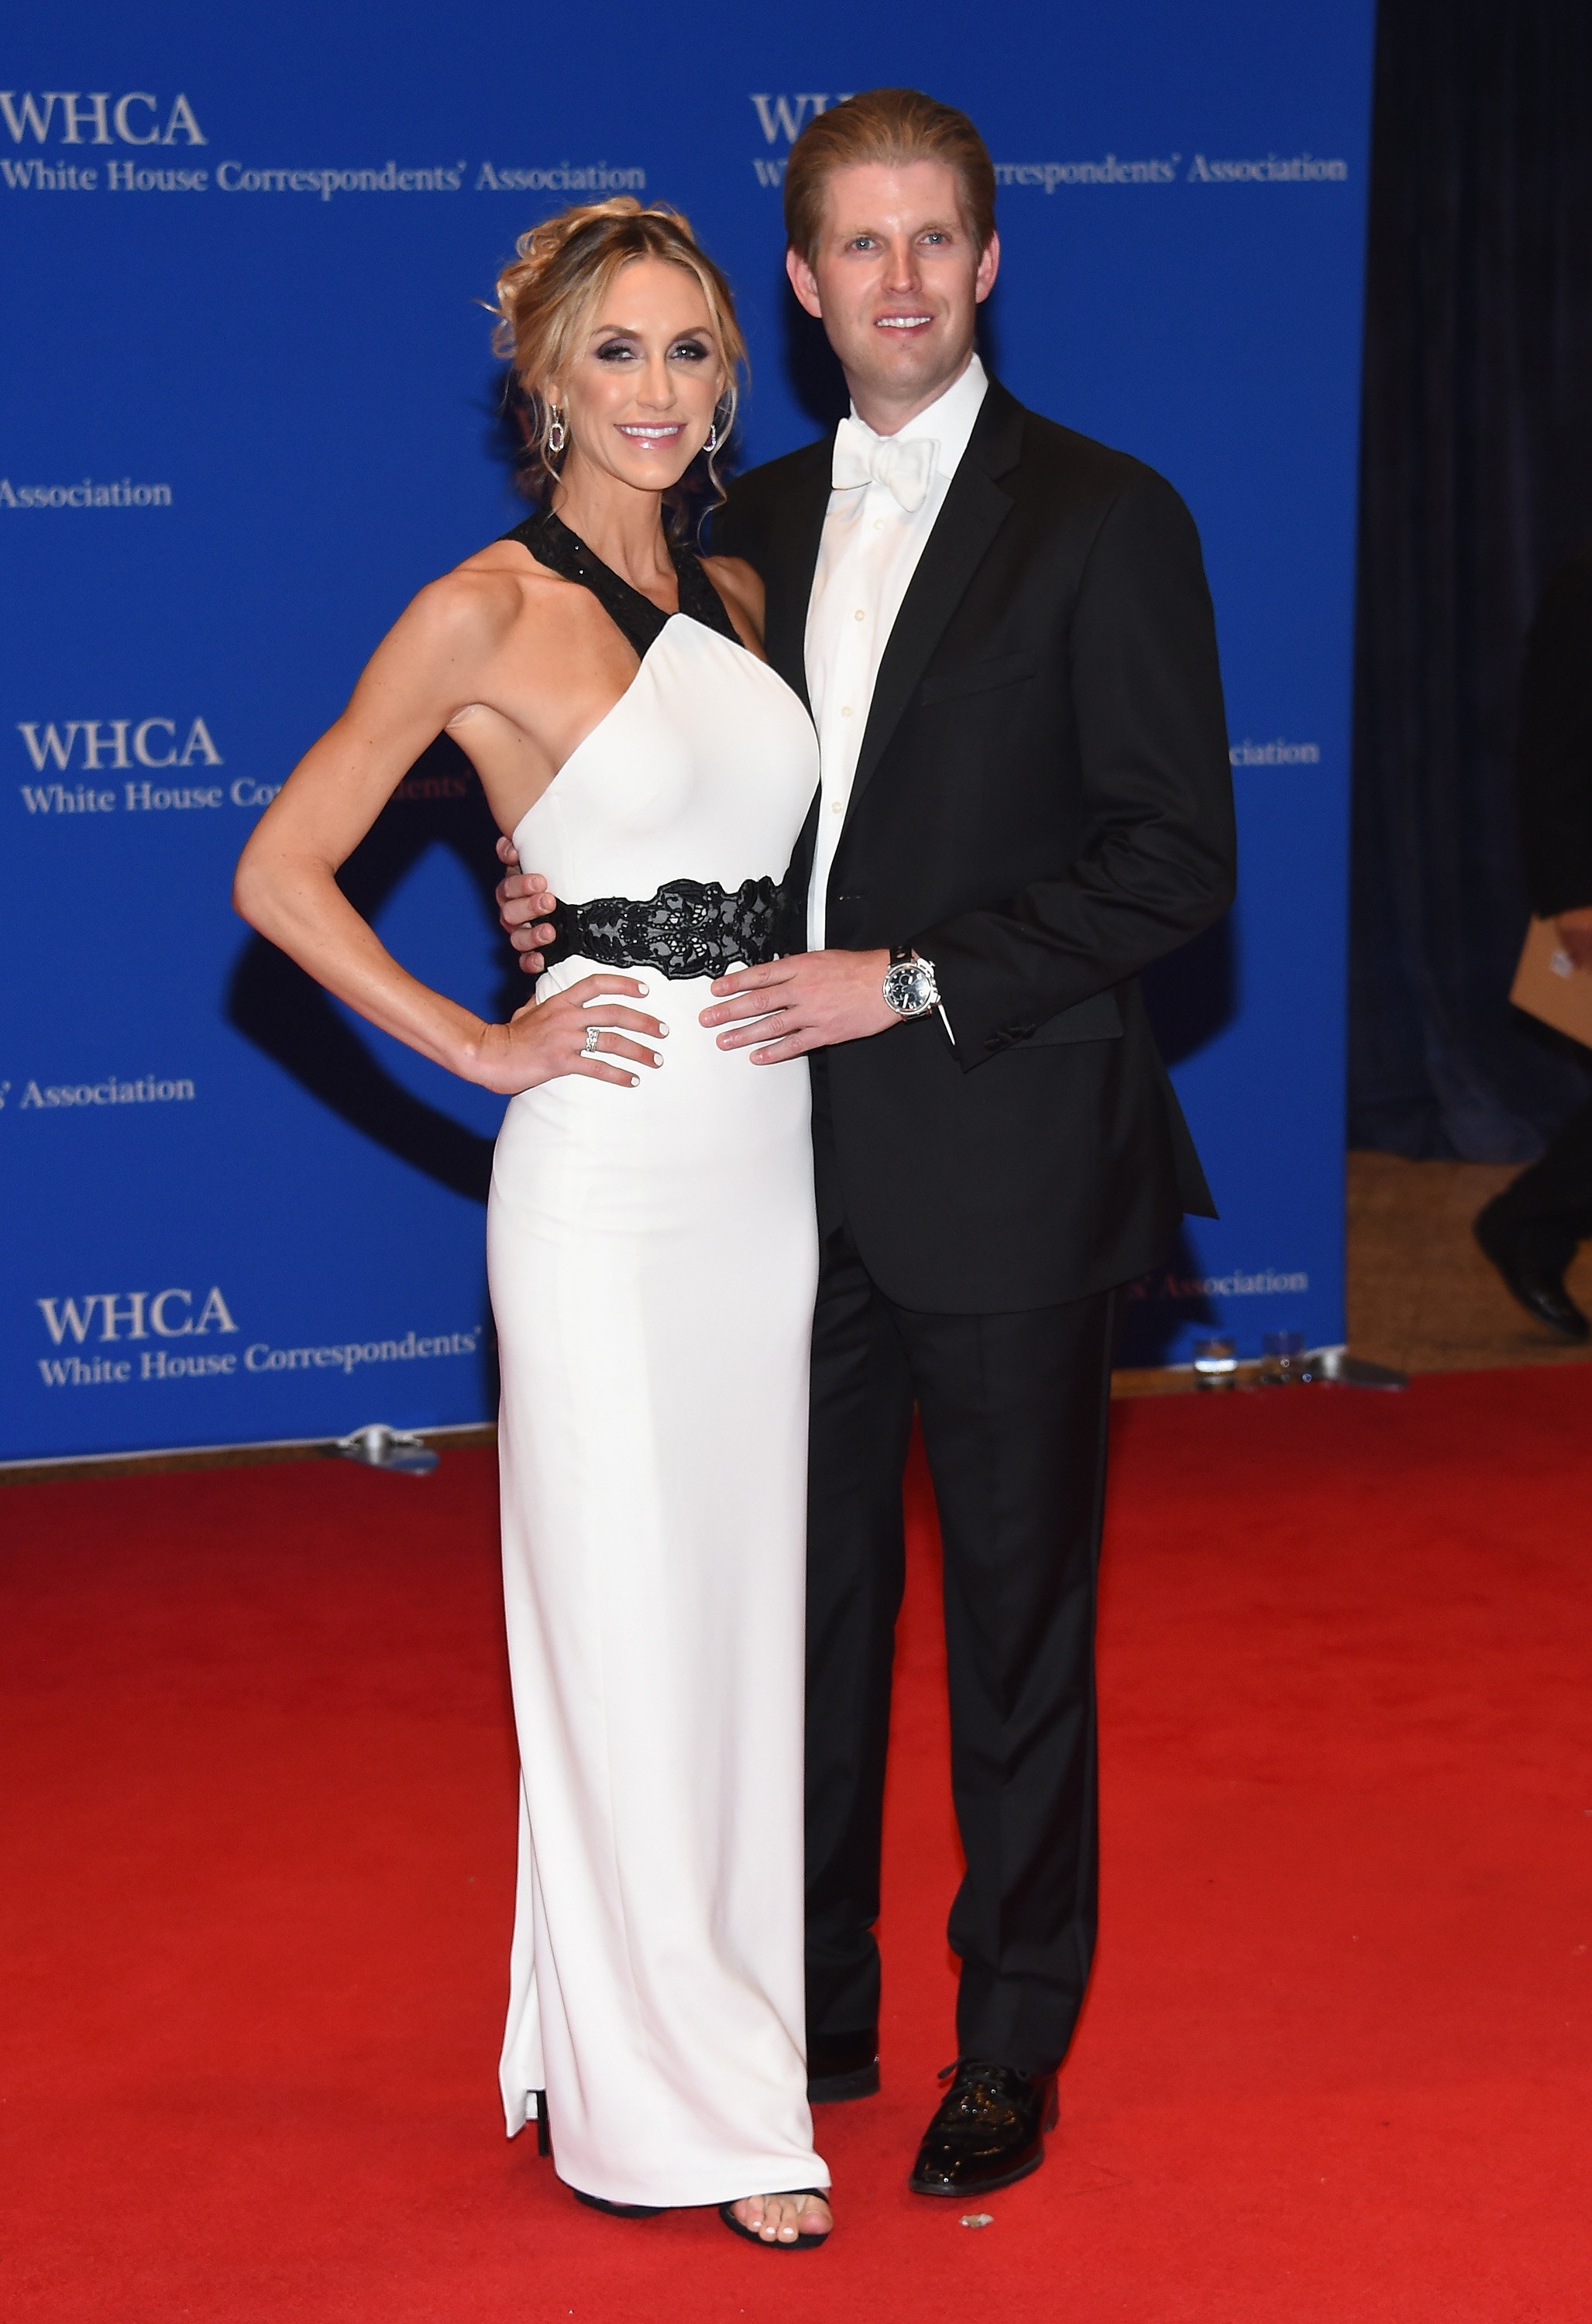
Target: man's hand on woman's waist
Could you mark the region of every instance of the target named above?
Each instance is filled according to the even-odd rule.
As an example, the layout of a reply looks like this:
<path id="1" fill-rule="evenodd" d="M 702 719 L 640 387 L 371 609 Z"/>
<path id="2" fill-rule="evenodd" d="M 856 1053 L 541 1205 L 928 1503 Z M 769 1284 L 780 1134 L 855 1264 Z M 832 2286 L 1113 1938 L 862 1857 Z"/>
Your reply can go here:
<path id="1" fill-rule="evenodd" d="M 501 923 L 520 957 L 520 966 L 527 974 L 540 974 L 544 966 L 542 947 L 552 943 L 557 931 L 544 918 L 556 907 L 557 898 L 548 889 L 544 874 L 523 872 L 511 839 L 500 836 L 496 851 L 500 861 L 509 869 L 494 892 Z"/>

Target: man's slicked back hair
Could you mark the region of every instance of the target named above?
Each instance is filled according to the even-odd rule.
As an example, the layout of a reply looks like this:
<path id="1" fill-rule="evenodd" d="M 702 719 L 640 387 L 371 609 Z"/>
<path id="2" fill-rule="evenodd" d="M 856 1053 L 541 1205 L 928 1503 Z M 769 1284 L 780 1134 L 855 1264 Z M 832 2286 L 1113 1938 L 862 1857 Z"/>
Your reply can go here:
<path id="1" fill-rule="evenodd" d="M 828 180 L 839 171 L 870 165 L 900 168 L 923 160 L 945 163 L 956 173 L 964 220 L 981 252 L 995 233 L 995 170 L 982 139 L 968 115 L 916 90 L 881 88 L 860 93 L 813 117 L 794 143 L 784 182 L 784 212 L 788 244 L 811 264 L 821 239 Z"/>

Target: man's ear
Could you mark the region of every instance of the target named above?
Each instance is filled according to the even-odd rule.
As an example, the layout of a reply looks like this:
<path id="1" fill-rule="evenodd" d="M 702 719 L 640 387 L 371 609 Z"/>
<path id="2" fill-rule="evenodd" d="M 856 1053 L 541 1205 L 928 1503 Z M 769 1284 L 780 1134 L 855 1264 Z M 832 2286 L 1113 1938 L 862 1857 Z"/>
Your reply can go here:
<path id="1" fill-rule="evenodd" d="M 816 318 L 822 319 L 822 307 L 818 284 L 813 269 L 806 257 L 791 246 L 786 253 L 786 264 L 787 275 L 798 301 L 807 313 Z"/>
<path id="2" fill-rule="evenodd" d="M 977 302 L 981 302 L 989 297 L 998 276 L 1000 259 L 1000 246 L 998 234 L 992 230 L 989 240 L 980 255 L 975 280 L 975 297 Z"/>

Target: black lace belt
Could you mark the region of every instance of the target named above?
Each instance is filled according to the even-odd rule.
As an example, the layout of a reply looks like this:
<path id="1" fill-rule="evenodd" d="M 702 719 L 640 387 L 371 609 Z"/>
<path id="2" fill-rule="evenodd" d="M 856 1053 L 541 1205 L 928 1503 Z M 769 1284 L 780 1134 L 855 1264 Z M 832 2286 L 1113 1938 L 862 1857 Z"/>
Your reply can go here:
<path id="1" fill-rule="evenodd" d="M 730 891 L 718 883 L 680 879 L 659 888 L 651 899 L 602 898 L 580 905 L 560 902 L 550 917 L 557 935 L 543 953 L 548 967 L 574 955 L 614 968 L 651 967 L 672 982 L 716 977 L 735 964 L 758 965 L 775 958 L 780 949 L 788 899 L 780 882 L 768 877 L 747 881 Z"/>

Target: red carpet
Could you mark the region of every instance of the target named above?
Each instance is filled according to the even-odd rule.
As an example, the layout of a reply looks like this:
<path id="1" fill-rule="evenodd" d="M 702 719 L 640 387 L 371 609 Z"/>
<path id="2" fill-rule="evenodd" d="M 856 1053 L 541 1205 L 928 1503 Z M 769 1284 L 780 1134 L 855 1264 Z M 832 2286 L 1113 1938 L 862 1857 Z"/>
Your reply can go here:
<path id="1" fill-rule="evenodd" d="M 1102 1637 L 1106 1861 L 1100 1964 L 1044 2171 L 989 2204 L 988 2229 L 906 2194 L 903 2173 L 952 2041 L 943 1917 L 955 1873 L 943 1767 L 930 1525 L 922 1523 L 906 1628 L 888 1848 L 886 2094 L 820 2116 L 842 2221 L 827 2251 L 792 2260 L 738 2246 L 706 2214 L 620 2224 L 579 2210 L 525 2141 L 503 2141 L 493 2082 L 509 1929 L 513 1805 L 487 1456 L 456 1453 L 427 1481 L 324 1463 L 18 1487 L 0 1494 L 5 1950 L 0 2306 L 9 2324 L 488 2324 L 554 2320 L 1077 2319 L 1077 2324 L 1522 2324 L 1592 2312 L 1592 1369 L 1423 1379 L 1403 1398 L 1319 1390 L 1140 1403 L 1121 1411 Z"/>

